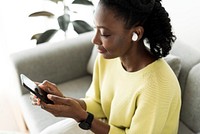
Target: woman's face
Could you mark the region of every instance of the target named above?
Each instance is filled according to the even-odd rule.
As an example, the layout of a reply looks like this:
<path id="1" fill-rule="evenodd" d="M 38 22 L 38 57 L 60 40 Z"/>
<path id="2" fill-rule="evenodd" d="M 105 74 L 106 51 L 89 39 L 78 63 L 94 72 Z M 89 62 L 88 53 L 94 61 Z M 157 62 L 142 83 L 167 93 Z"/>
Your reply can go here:
<path id="1" fill-rule="evenodd" d="M 102 54 L 104 58 L 109 59 L 113 58 L 120 57 L 124 56 L 132 46 L 132 39 L 131 41 L 132 35 L 132 31 L 127 29 L 125 29 L 124 22 L 122 19 L 117 18 L 115 12 L 107 8 L 101 4 L 99 4 L 96 9 L 94 16 L 94 22 L 96 29 L 95 35 L 92 40 L 93 43 L 97 45 L 99 53 L 101 53 Z"/>

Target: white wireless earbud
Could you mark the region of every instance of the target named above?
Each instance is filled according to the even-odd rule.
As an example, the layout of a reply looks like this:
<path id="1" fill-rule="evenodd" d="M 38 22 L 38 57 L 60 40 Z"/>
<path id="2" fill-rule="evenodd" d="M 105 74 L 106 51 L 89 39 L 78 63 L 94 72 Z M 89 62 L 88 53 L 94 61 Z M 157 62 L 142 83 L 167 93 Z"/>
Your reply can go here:
<path id="1" fill-rule="evenodd" d="M 132 40 L 135 41 L 137 41 L 138 37 L 138 36 L 134 31 L 133 33 Z"/>

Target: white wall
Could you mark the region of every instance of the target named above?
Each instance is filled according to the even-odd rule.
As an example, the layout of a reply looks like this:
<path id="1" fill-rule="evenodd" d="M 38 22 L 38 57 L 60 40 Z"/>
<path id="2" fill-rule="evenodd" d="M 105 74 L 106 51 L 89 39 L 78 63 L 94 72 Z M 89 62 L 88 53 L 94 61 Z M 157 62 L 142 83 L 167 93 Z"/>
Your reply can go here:
<path id="1" fill-rule="evenodd" d="M 10 1 L 5 1 L 1 3 L 0 8 L 0 43 L 1 41 L 0 47 L 2 52 L 6 53 L 4 50 L 11 52 L 17 51 L 26 48 L 33 47 L 35 42 L 30 43 L 30 37 L 35 33 L 38 28 L 47 27 L 47 24 L 45 24 L 45 20 L 41 21 L 39 27 L 34 21 L 30 22 L 30 17 L 28 20 L 28 15 L 33 12 L 39 9 L 44 9 L 47 7 L 43 4 L 41 4 L 41 0 L 8 0 Z M 171 18 L 174 31 L 178 38 L 184 42 L 193 46 L 200 48 L 199 42 L 200 34 L 200 1 L 198 0 L 163 0 L 163 5 L 169 13 Z M 50 9 L 55 9 L 54 7 Z"/>
<path id="2" fill-rule="evenodd" d="M 12 53 L 26 49 L 30 48 L 35 47 L 35 41 L 31 41 L 30 38 L 31 40 L 32 35 L 38 32 L 42 32 L 49 26 L 46 23 L 45 19 L 41 18 L 39 22 L 33 21 L 36 19 L 28 17 L 30 14 L 36 11 L 45 9 L 48 7 L 44 4 L 44 0 L 4 0 L 6 1 L 1 1 L 0 8 L 0 57 L 1 67 L 0 72 L 1 76 L 0 78 L 1 84 L 0 91 L 4 90 L 4 92 L 9 90 L 7 90 L 7 89 L 9 85 L 9 80 L 11 76 L 8 75 L 9 71 L 8 65 L 9 55 Z M 55 10 L 57 8 L 51 8 L 51 10 Z"/>
<path id="3" fill-rule="evenodd" d="M 194 47 L 198 47 L 196 48 L 200 49 L 200 1 L 198 0 L 161 0 L 163 1 L 163 5 L 169 13 L 172 22 L 173 28 L 174 31 L 177 36 L 177 38 L 185 43 L 189 44 Z"/>

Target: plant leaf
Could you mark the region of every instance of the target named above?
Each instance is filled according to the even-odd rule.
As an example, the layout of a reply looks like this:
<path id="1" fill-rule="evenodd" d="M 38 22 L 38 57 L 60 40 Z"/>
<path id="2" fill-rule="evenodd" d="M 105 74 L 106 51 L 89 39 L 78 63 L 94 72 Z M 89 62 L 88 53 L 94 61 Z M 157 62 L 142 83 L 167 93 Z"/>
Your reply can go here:
<path id="1" fill-rule="evenodd" d="M 42 33 L 36 33 L 38 34 L 34 34 L 31 38 L 31 40 L 35 39 L 38 40 Z"/>
<path id="2" fill-rule="evenodd" d="M 30 17 L 43 16 L 49 17 L 53 17 L 55 15 L 53 13 L 46 11 L 40 11 L 33 13 L 28 16 Z"/>
<path id="3" fill-rule="evenodd" d="M 73 4 L 77 4 L 88 5 L 92 5 L 93 7 L 93 3 L 91 1 L 85 0 L 75 0 L 71 3 Z"/>
<path id="4" fill-rule="evenodd" d="M 56 3 L 58 3 L 59 1 L 63 2 L 63 0 L 49 0 Z"/>
<path id="5" fill-rule="evenodd" d="M 49 41 L 51 38 L 58 30 L 54 29 L 49 29 L 51 30 L 48 30 L 41 34 L 39 38 L 37 39 L 37 43 L 35 44 L 39 44 Z"/>
<path id="6" fill-rule="evenodd" d="M 91 31 L 93 31 L 93 29 L 87 22 L 80 20 L 76 20 L 72 22 L 73 26 L 75 31 L 79 34 Z"/>
<path id="7" fill-rule="evenodd" d="M 70 22 L 70 18 L 69 14 L 65 14 L 63 15 L 58 17 L 58 21 L 60 28 L 61 29 L 65 32 L 68 28 L 68 26 Z"/>

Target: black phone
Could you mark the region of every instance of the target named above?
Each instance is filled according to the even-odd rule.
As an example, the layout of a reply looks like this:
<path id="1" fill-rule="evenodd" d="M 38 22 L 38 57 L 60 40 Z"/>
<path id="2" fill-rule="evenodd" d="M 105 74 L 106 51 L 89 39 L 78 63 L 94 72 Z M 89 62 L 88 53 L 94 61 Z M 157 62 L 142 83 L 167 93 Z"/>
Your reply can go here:
<path id="1" fill-rule="evenodd" d="M 53 101 L 49 100 L 47 97 L 47 92 L 46 92 L 37 86 L 38 85 L 26 76 L 24 74 L 20 74 L 21 82 L 23 86 L 39 98 L 41 99 L 41 101 L 45 102 L 47 104 L 53 104 Z"/>

